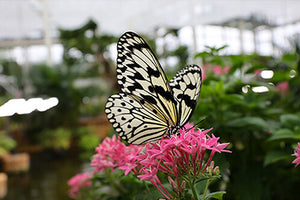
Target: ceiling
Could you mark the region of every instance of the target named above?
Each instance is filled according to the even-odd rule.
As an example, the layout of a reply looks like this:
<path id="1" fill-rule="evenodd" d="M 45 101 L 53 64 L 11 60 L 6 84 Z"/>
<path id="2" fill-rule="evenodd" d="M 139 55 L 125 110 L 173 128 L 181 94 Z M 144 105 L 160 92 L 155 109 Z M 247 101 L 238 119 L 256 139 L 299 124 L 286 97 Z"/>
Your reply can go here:
<path id="1" fill-rule="evenodd" d="M 300 19 L 300 1 L 296 0 L 0 0 L 0 40 L 37 39 L 43 37 L 44 30 L 48 30 L 52 37 L 57 37 L 57 28 L 71 29 L 79 27 L 91 19 L 95 20 L 99 24 L 100 30 L 107 33 L 120 34 L 128 30 L 132 30 L 138 32 L 143 33 L 151 31 L 158 27 L 170 27 L 175 28 L 192 25 L 200 25 L 214 23 L 220 23 L 238 17 L 246 17 L 252 15 L 262 15 L 273 24 L 282 24 Z"/>

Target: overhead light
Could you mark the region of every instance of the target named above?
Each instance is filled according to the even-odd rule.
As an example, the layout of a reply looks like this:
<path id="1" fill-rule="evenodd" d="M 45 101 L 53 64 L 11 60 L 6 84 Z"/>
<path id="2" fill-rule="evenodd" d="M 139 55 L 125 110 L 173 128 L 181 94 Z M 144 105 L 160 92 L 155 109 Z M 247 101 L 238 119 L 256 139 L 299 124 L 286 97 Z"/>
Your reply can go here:
<path id="1" fill-rule="evenodd" d="M 272 70 L 263 70 L 262 72 L 261 70 L 260 76 L 264 79 L 269 79 L 273 77 L 274 73 Z"/>
<path id="2" fill-rule="evenodd" d="M 268 92 L 270 90 L 265 86 L 256 86 L 258 87 L 253 87 L 252 90 L 253 92 L 258 93 Z"/>
<path id="3" fill-rule="evenodd" d="M 10 116 L 14 115 L 17 111 L 17 110 L 21 109 L 22 105 L 25 105 L 23 104 L 27 101 L 24 99 L 12 99 L 8 101 L 0 107 L 0 117 L 6 116 Z"/>
<path id="4" fill-rule="evenodd" d="M 57 105 L 59 102 L 58 98 L 54 97 L 52 97 L 47 99 L 37 98 L 31 98 L 27 100 L 26 100 L 22 98 L 18 99 L 12 99 L 8 101 L 0 107 L 0 117 L 11 116 L 17 113 L 18 114 L 22 115 L 24 114 L 28 114 L 36 110 L 40 111 L 41 112 L 45 111 Z"/>
<path id="5" fill-rule="evenodd" d="M 54 97 L 51 97 L 51 98 L 44 100 L 43 103 L 37 105 L 37 110 L 41 112 L 45 111 L 51 108 L 56 106 L 59 102 L 58 98 Z"/>
<path id="6" fill-rule="evenodd" d="M 21 103 L 16 104 L 17 107 L 16 112 L 16 113 L 21 115 L 24 114 L 28 114 L 34 111 L 35 109 L 36 111 L 36 106 L 40 104 L 42 104 L 43 100 L 42 98 L 32 98 L 25 101 L 24 99 L 24 103 L 21 104 Z"/>

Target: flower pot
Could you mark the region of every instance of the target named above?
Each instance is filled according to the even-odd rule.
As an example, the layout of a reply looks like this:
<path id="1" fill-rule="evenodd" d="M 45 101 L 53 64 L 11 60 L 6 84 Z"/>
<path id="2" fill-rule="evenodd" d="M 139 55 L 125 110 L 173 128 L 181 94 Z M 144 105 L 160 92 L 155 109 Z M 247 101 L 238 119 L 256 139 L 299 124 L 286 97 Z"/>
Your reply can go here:
<path id="1" fill-rule="evenodd" d="M 7 175 L 4 173 L 0 173 L 0 199 L 4 198 L 6 196 L 7 192 Z"/>
<path id="2" fill-rule="evenodd" d="M 30 157 L 28 153 L 20 153 L 16 154 L 8 154 L 2 157 L 3 167 L 3 171 L 11 173 L 15 173 L 27 171 L 29 170 L 30 162 Z"/>

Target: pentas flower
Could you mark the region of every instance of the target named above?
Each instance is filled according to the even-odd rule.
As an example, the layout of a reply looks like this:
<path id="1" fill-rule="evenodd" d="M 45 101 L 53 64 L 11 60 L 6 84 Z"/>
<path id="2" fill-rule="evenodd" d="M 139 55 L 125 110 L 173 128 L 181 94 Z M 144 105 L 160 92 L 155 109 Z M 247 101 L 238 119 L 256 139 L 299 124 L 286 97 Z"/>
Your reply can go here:
<path id="1" fill-rule="evenodd" d="M 81 173 L 76 175 L 70 179 L 69 178 L 68 185 L 72 188 L 69 191 L 69 196 L 74 199 L 75 199 L 79 198 L 80 194 L 80 189 L 82 188 L 86 188 L 91 187 L 92 183 L 90 179 L 92 178 L 92 175 L 88 173 Z"/>
<path id="2" fill-rule="evenodd" d="M 115 134 L 112 138 L 107 137 L 104 140 L 96 149 L 97 154 L 94 155 L 91 164 L 91 166 L 95 168 L 94 173 L 98 172 L 102 172 L 107 168 L 111 168 L 109 169 L 113 170 L 117 168 L 125 170 L 125 175 L 126 175 L 131 171 L 135 172 L 133 173 L 138 173 L 136 160 L 137 155 L 139 154 L 143 147 L 144 146 L 132 145 L 126 146 L 125 144 L 120 141 L 120 137 L 117 138 Z"/>
<path id="3" fill-rule="evenodd" d="M 292 155 L 297 157 L 296 158 L 293 162 L 293 163 L 297 165 L 294 167 L 297 167 L 300 163 L 300 143 L 298 143 L 298 147 L 295 149 L 295 153 Z"/>
<path id="4" fill-rule="evenodd" d="M 200 67 L 202 68 L 202 80 L 205 80 L 207 78 L 207 74 L 212 71 L 215 75 L 229 74 L 228 73 L 230 69 L 230 66 L 226 66 L 222 67 L 218 65 L 214 65 L 216 66 L 204 66 Z"/>
<path id="5" fill-rule="evenodd" d="M 286 82 L 279 82 L 276 86 L 275 90 L 281 94 L 286 94 L 288 92 L 289 86 L 288 82 L 284 81 Z"/>
<path id="6" fill-rule="evenodd" d="M 207 133 L 212 130 L 195 130 L 192 124 L 187 123 L 183 129 L 181 129 L 179 134 L 164 138 L 154 143 L 148 143 L 144 146 L 132 145 L 127 146 L 120 141 L 120 137 L 113 136 L 111 140 L 108 136 L 96 149 L 97 153 L 92 161 L 91 166 L 95 167 L 94 173 L 102 172 L 107 168 L 113 170 L 117 168 L 125 171 L 126 176 L 130 171 L 139 178 L 150 182 L 168 199 L 174 198 L 171 193 L 163 185 L 159 177 L 161 173 L 168 175 L 168 179 L 173 191 L 179 198 L 182 193 L 183 195 L 186 185 L 196 182 L 190 180 L 195 180 L 202 175 L 207 175 L 207 177 L 219 174 L 218 166 L 214 167 L 212 159 L 215 153 L 227 152 L 231 154 L 231 151 L 225 149 L 229 143 L 219 143 L 219 137 L 215 137 L 212 133 L 210 137 Z M 193 190 L 193 186 L 189 185 L 192 190 Z"/>
<path id="7" fill-rule="evenodd" d="M 258 77 L 260 74 L 262 70 L 260 69 L 256 69 L 254 72 L 254 74 Z"/>
<path id="8" fill-rule="evenodd" d="M 207 133 L 212 129 L 201 131 L 203 130 L 194 130 L 193 125 L 188 123 L 184 128 L 181 129 L 179 135 L 173 135 L 169 138 L 164 138 L 156 143 L 148 143 L 145 148 L 145 153 L 138 155 L 137 160 L 142 167 L 140 171 L 142 174 L 137 176 L 142 180 L 148 180 L 168 199 L 172 199 L 172 196 L 162 184 L 158 177 L 158 171 L 167 174 L 171 177 L 174 177 L 178 189 L 174 189 L 174 182 L 170 181 L 169 177 L 169 181 L 174 191 L 178 193 L 183 190 L 182 185 L 185 185 L 186 180 L 182 180 L 182 177 L 196 178 L 205 173 L 215 153 L 227 152 L 231 154 L 231 151 L 225 149 L 229 143 L 218 143 L 219 138 L 214 136 L 213 133 L 210 137 Z M 205 159 L 205 153 L 209 154 L 208 159 Z"/>
<path id="9" fill-rule="evenodd" d="M 212 67 L 213 72 L 217 75 L 227 74 L 229 72 L 230 68 L 229 66 L 224 66 L 224 68 L 220 67 L 222 66 L 217 65 Z"/>

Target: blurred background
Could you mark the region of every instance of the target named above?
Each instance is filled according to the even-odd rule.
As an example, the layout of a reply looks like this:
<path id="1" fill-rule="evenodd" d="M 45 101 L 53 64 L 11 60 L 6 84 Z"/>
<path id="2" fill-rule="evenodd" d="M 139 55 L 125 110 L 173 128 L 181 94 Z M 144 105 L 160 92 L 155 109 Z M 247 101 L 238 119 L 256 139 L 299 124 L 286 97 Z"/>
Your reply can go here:
<path id="1" fill-rule="evenodd" d="M 176 72 L 188 64 L 194 63 L 202 66 L 204 80 L 198 104 L 191 121 L 196 122 L 205 119 L 199 126 L 205 128 L 212 127 L 216 136 L 220 136 L 224 142 L 230 142 L 233 154 L 219 156 L 217 162 L 223 174 L 223 179 L 213 184 L 212 188 L 220 188 L 227 191 L 224 199 L 296 199 L 300 181 L 300 171 L 291 164 L 295 147 L 300 138 L 300 80 L 299 76 L 300 64 L 300 1 L 294 0 L 184 0 L 25 0 L 0 0 L 0 198 L 7 200 L 36 200 L 69 199 L 67 182 L 70 177 L 82 171 L 93 171 L 89 164 L 95 148 L 104 137 L 113 133 L 104 113 L 104 106 L 108 97 L 118 91 L 115 74 L 116 68 L 116 42 L 123 33 L 130 30 L 142 35 L 156 54 L 168 77 L 173 77 Z"/>

